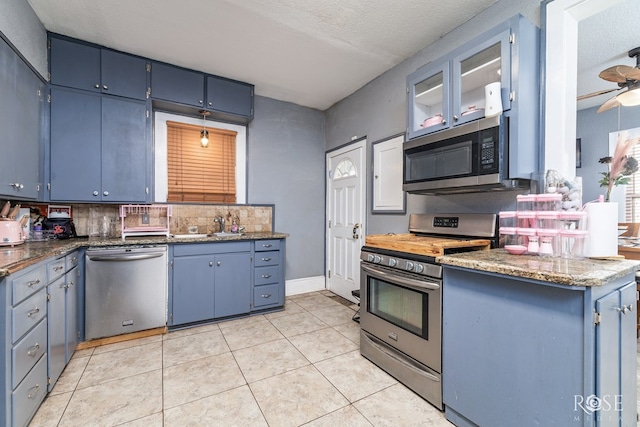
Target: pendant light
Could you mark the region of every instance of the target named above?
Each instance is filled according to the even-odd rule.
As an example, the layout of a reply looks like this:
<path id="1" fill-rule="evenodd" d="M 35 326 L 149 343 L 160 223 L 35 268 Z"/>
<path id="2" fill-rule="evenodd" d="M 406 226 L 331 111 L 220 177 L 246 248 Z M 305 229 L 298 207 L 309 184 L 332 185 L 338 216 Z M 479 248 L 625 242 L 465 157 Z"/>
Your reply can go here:
<path id="1" fill-rule="evenodd" d="M 201 140 L 201 146 L 204 148 L 208 147 L 209 140 L 208 136 L 210 135 L 206 129 L 206 116 L 210 115 L 210 112 L 209 112 L 205 110 L 201 110 L 200 113 L 203 117 L 203 128 L 200 133 Z"/>

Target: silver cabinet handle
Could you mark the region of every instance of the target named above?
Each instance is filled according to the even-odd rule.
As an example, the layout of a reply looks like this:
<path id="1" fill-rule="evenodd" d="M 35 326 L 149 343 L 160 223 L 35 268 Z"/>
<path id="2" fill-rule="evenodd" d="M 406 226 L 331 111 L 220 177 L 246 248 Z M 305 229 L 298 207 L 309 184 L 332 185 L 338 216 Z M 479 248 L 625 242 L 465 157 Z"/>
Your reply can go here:
<path id="1" fill-rule="evenodd" d="M 108 90 L 108 86 L 107 85 L 103 85 L 103 89 L 106 90 Z"/>
<path id="2" fill-rule="evenodd" d="M 13 189 L 20 189 L 24 188 L 24 185 L 20 183 L 16 182 L 17 183 L 10 183 L 9 185 L 13 187 L 15 188 Z"/>
<path id="3" fill-rule="evenodd" d="M 39 343 L 36 343 L 34 346 L 30 347 L 27 353 L 28 356 L 33 357 L 37 355 L 37 351 L 41 348 L 40 347 Z"/>
<path id="4" fill-rule="evenodd" d="M 56 271 L 56 272 L 65 268 L 61 266 L 56 266 L 55 268 L 54 266 L 54 271 Z"/>
<path id="5" fill-rule="evenodd" d="M 219 260 L 217 263 L 217 266 L 221 266 L 221 262 Z"/>
<path id="6" fill-rule="evenodd" d="M 30 287 L 32 287 L 40 283 L 40 279 L 35 279 L 37 280 L 28 282 L 27 286 Z"/>
<path id="7" fill-rule="evenodd" d="M 269 274 L 264 274 L 260 276 L 262 277 L 260 278 L 266 278 L 264 279 L 269 278 L 272 276 Z"/>
<path id="8" fill-rule="evenodd" d="M 97 89 L 99 89 L 100 85 L 99 84 L 95 84 L 94 87 Z"/>
<path id="9" fill-rule="evenodd" d="M 108 196 L 109 194 L 109 192 L 108 191 L 104 191 L 103 194 L 104 196 Z"/>
<path id="10" fill-rule="evenodd" d="M 208 102 L 208 106 L 212 106 L 212 102 Z"/>
<path id="11" fill-rule="evenodd" d="M 271 296 L 271 294 L 262 294 L 261 297 L 264 298 L 270 298 Z"/>
<path id="12" fill-rule="evenodd" d="M 36 314 L 40 311 L 38 307 L 35 307 L 35 308 L 27 313 L 27 316 L 30 317 L 31 317 Z"/>
<path id="13" fill-rule="evenodd" d="M 273 259 L 270 257 L 264 257 L 260 259 L 263 261 L 269 261 Z"/>
<path id="14" fill-rule="evenodd" d="M 199 105 L 200 104 L 203 104 L 203 100 L 198 100 Z"/>
<path id="15" fill-rule="evenodd" d="M 41 385 L 37 384 L 35 386 L 30 389 L 30 391 L 27 396 L 29 400 L 30 399 L 34 399 L 37 395 L 38 392 L 40 388 L 40 386 Z M 32 392 L 33 390 L 33 394 Z"/>
<path id="16" fill-rule="evenodd" d="M 273 246 L 270 244 L 263 244 L 262 247 L 269 248 Z"/>
<path id="17" fill-rule="evenodd" d="M 213 262 L 209 262 L 209 265 L 210 267 L 213 266 Z"/>
<path id="18" fill-rule="evenodd" d="M 94 196 L 98 196 L 99 194 L 99 192 L 97 191 L 93 191 L 92 195 Z"/>

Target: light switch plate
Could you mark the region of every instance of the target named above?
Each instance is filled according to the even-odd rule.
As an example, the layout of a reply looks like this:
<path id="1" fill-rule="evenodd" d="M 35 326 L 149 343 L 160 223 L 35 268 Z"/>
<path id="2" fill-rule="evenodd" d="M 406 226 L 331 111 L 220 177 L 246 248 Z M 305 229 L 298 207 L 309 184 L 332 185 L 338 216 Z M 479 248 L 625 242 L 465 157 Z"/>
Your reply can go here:
<path id="1" fill-rule="evenodd" d="M 143 213 L 142 216 L 142 224 L 149 224 L 150 220 L 149 215 L 148 213 Z"/>

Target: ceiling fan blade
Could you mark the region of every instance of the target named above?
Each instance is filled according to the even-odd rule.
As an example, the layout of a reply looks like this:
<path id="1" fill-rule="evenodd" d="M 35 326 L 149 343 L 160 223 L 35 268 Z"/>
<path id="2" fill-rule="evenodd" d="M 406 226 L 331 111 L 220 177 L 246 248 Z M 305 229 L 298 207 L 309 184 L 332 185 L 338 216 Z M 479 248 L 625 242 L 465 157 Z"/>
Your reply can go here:
<path id="1" fill-rule="evenodd" d="M 579 101 L 602 95 L 608 93 L 620 90 L 620 88 L 615 88 L 611 89 L 603 90 L 583 95 L 577 97 L 577 101 Z"/>
<path id="2" fill-rule="evenodd" d="M 614 98 L 611 98 L 601 105 L 597 112 L 598 113 L 611 109 L 620 105 L 619 100 L 618 102 L 617 97 L 612 97 Z"/>
<path id="3" fill-rule="evenodd" d="M 625 65 L 617 65 L 606 69 L 600 72 L 599 77 L 605 80 L 618 83 L 624 83 L 628 80 L 640 80 L 640 69 L 633 67 Z"/>

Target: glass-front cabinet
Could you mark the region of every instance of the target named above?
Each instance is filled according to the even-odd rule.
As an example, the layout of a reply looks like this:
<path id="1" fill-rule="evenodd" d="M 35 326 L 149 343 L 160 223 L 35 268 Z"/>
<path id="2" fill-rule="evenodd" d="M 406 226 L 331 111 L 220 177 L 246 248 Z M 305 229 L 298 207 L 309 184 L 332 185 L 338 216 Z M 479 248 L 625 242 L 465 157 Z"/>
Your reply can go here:
<path id="1" fill-rule="evenodd" d="M 512 109 L 518 85 L 525 84 L 524 93 L 532 93 L 531 87 L 537 87 L 537 78 L 529 71 L 530 66 L 533 71 L 538 64 L 525 58 L 519 51 L 527 52 L 534 58 L 538 58 L 539 41 L 536 27 L 519 15 L 497 26 L 444 56 L 415 71 L 407 77 L 408 110 L 407 119 L 407 140 L 482 118 L 486 116 L 486 86 L 492 83 L 499 84 L 500 96 L 503 111 L 507 112 Z M 532 99 L 527 98 L 525 102 L 537 103 L 537 97 Z M 530 77 L 534 77 L 533 81 L 521 81 Z"/>
<path id="2" fill-rule="evenodd" d="M 409 81 L 409 86 L 413 103 L 413 119 L 409 127 L 415 131 L 425 130 L 425 133 L 443 129 L 447 127 L 450 96 L 450 87 L 449 80 L 450 74 L 448 62 L 424 69 L 415 79 Z"/>

